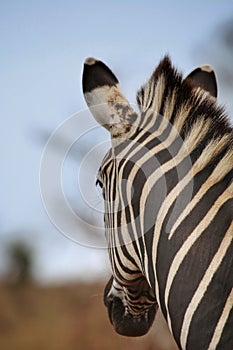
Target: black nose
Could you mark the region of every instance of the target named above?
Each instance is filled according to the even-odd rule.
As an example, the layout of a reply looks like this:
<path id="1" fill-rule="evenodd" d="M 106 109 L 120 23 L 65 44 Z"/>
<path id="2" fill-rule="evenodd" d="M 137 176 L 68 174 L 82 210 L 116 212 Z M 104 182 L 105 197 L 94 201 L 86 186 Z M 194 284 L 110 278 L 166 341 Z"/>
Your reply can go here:
<path id="1" fill-rule="evenodd" d="M 113 281 L 113 277 L 111 277 L 106 286 L 104 292 L 104 303 L 107 309 L 109 318 L 116 332 L 121 335 L 131 337 L 137 337 L 146 334 L 149 330 L 154 320 L 158 307 L 156 303 L 149 308 L 146 312 L 139 317 L 134 316 L 128 312 L 126 312 L 126 309 L 121 299 L 120 298 L 110 294 L 110 291 L 112 287 Z"/>
<path id="2" fill-rule="evenodd" d="M 118 82 L 117 78 L 115 76 L 112 72 L 103 62 L 91 57 L 90 57 L 85 60 L 84 65 L 82 84 L 84 93 L 89 92 L 98 87 L 101 87 L 105 85 L 108 86 L 112 86 L 117 84 Z"/>
<path id="3" fill-rule="evenodd" d="M 149 330 L 153 322 L 158 308 L 157 304 L 153 305 L 143 314 L 137 317 L 126 312 L 125 306 L 123 304 L 120 298 L 116 297 L 112 297 L 105 303 L 108 312 L 109 318 L 116 332 L 121 335 L 131 337 L 138 337 L 146 334 Z"/>

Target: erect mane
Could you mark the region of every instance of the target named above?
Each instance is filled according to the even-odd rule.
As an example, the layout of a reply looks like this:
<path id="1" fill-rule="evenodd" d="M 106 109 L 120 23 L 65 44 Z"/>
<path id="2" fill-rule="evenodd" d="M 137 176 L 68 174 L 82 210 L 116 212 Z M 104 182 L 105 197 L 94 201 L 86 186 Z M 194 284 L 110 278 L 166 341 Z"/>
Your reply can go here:
<path id="1" fill-rule="evenodd" d="M 210 139 L 218 138 L 227 134 L 232 134 L 232 128 L 223 108 L 217 105 L 215 98 L 200 88 L 196 88 L 190 79 L 184 79 L 181 73 L 178 72 L 173 66 L 169 57 L 165 56 L 161 61 L 146 84 L 137 92 L 137 100 L 139 107 L 142 112 L 145 112 L 150 109 L 156 114 L 158 113 L 166 118 L 171 123 L 175 126 L 180 134 L 184 138 L 198 120 L 199 119 L 211 121 L 208 130 Z"/>

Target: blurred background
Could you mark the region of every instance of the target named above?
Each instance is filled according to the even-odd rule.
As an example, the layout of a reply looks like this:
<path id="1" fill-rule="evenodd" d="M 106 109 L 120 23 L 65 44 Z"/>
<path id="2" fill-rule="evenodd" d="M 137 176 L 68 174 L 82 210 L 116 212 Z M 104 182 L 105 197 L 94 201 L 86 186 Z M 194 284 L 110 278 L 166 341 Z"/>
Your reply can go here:
<path id="1" fill-rule="evenodd" d="M 214 66 L 218 78 L 219 102 L 224 105 L 229 114 L 233 116 L 233 2 L 229 0 L 182 1 L 122 1 L 112 2 L 108 1 L 48 0 L 35 1 L 23 0 L 0 1 L 0 109 L 2 124 L 1 151 L 0 269 L 0 349 L 44 349 L 89 350 L 122 349 L 176 349 L 160 315 L 151 332 L 145 337 L 138 339 L 126 339 L 115 334 L 110 325 L 102 302 L 103 286 L 110 273 L 107 251 L 103 247 L 103 234 L 90 232 L 84 226 L 76 227 L 76 237 L 60 231 L 44 208 L 41 197 L 39 179 L 41 159 L 47 141 L 56 128 L 73 115 L 77 115 L 82 124 L 88 123 L 89 118 L 81 87 L 82 66 L 86 57 L 94 56 L 106 62 L 119 79 L 123 92 L 131 103 L 135 103 L 136 92 L 149 76 L 164 54 L 168 53 L 177 67 L 185 74 L 201 64 L 209 63 Z M 72 145 L 64 163 L 63 176 L 63 187 L 67 201 L 74 211 L 85 222 L 101 228 L 102 222 L 101 198 L 95 186 L 95 176 L 104 153 L 108 148 L 108 133 L 96 127 L 94 134 L 87 134 Z M 80 194 L 78 175 L 85 159 L 93 180 L 85 185 L 94 196 L 87 202 Z M 63 135 L 54 146 L 54 158 L 61 148 L 70 144 L 69 135 Z M 88 158 L 89 151 L 103 140 L 104 144 Z"/>

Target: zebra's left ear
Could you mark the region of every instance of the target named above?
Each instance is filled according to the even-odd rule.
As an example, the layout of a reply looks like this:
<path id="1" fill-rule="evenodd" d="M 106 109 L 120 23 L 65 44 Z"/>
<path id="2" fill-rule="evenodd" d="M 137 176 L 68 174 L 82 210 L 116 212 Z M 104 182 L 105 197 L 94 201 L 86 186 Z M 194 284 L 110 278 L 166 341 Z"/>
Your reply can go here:
<path id="1" fill-rule="evenodd" d="M 87 58 L 84 64 L 83 76 L 82 83 L 84 96 L 88 106 L 97 122 L 110 131 L 112 138 L 122 137 L 126 135 L 131 128 L 133 122 L 137 118 L 137 114 L 134 112 L 129 103 L 122 94 L 119 88 L 117 78 L 107 66 L 102 62 L 94 58 Z"/>
<path id="2" fill-rule="evenodd" d="M 204 65 L 197 68 L 190 73 L 186 78 L 187 79 L 191 79 L 195 87 L 200 87 L 210 93 L 213 97 L 217 98 L 217 86 L 216 77 L 213 69 L 212 66 L 208 65 Z"/>

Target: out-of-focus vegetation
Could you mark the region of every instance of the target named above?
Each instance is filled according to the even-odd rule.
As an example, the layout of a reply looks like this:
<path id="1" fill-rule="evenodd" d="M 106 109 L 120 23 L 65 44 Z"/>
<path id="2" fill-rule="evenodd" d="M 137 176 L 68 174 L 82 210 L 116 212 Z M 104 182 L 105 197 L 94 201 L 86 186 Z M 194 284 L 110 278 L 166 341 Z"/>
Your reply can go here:
<path id="1" fill-rule="evenodd" d="M 53 286 L 45 286 L 37 285 L 33 279 L 34 254 L 32 249 L 22 240 L 16 240 L 8 245 L 7 251 L 9 263 L 8 271 L 0 284 L 0 350 L 42 350 L 112 350 L 116 349 L 153 350 L 175 350 L 176 347 L 165 322 L 160 314 L 159 314 L 151 331 L 146 336 L 139 338 L 128 338 L 117 335 L 110 324 L 103 302 L 103 296 L 104 284 L 100 283 Z"/>
<path id="2" fill-rule="evenodd" d="M 8 271 L 0 283 L 0 350 L 73 350 L 114 350 L 118 349 L 151 350 L 173 350 L 177 349 L 165 322 L 159 313 L 151 330 L 146 336 L 139 338 L 128 338 L 117 335 L 110 324 L 103 302 L 103 296 L 104 284 L 100 283 L 67 284 L 60 286 L 42 286 L 35 283 L 33 276 L 34 255 L 32 249 L 22 240 L 9 243 L 7 251 L 9 263 Z"/>
<path id="3" fill-rule="evenodd" d="M 17 284 L 24 284 L 31 281 L 32 275 L 32 263 L 33 257 L 32 253 L 30 249 L 27 245 L 22 242 L 13 242 L 8 248 L 9 257 L 10 263 L 9 269 L 8 276 L 9 281 L 14 283 Z"/>
<path id="4" fill-rule="evenodd" d="M 160 314 L 157 318 L 149 334 L 140 338 L 127 338 L 117 335 L 112 328 L 108 319 L 106 311 L 102 300 L 103 288 L 103 284 L 80 284 L 67 286 L 51 287 L 44 287 L 31 284 L 26 284 L 20 288 L 16 288 L 14 284 L 1 284 L 0 289 L 0 349 L 5 350 L 81 350 L 122 350 L 126 349 L 141 350 L 172 350 L 176 348 L 165 323 Z"/>

